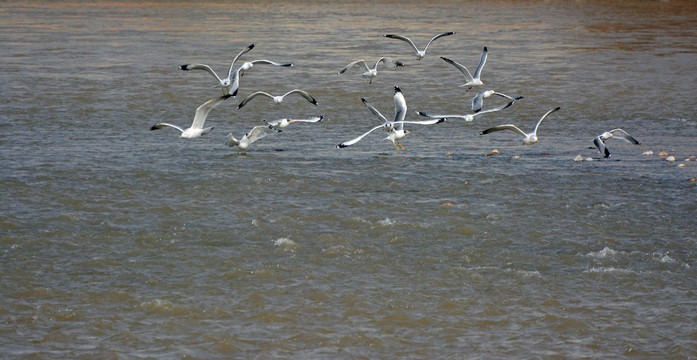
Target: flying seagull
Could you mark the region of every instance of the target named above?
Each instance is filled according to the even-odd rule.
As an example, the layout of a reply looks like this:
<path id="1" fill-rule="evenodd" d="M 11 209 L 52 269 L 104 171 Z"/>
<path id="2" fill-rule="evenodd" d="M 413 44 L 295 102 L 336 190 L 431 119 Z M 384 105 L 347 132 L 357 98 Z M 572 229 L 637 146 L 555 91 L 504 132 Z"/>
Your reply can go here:
<path id="1" fill-rule="evenodd" d="M 208 72 L 218 80 L 218 85 L 215 86 L 222 88 L 223 94 L 226 95 L 230 94 L 235 97 L 239 86 L 239 71 L 233 71 L 234 65 L 240 56 L 250 51 L 254 48 L 255 44 L 250 44 L 237 55 L 233 60 L 229 68 L 228 73 L 226 78 L 220 78 L 210 66 L 205 64 L 187 64 L 179 66 L 182 71 L 197 70 L 202 70 Z"/>
<path id="2" fill-rule="evenodd" d="M 186 139 L 196 138 L 208 134 L 214 127 L 203 128 L 204 123 L 210 111 L 221 102 L 233 96 L 229 94 L 223 96 L 210 99 L 198 107 L 195 113 L 195 116 L 191 126 L 189 128 L 185 129 L 173 124 L 163 122 L 153 125 L 150 130 L 157 130 L 166 127 L 173 127 L 181 132 L 180 138 L 188 138 Z"/>
<path id="3" fill-rule="evenodd" d="M 426 51 L 433 41 L 442 37 L 452 35 L 456 32 L 445 32 L 439 34 L 435 36 L 428 42 L 423 51 L 419 50 L 413 42 L 412 40 L 407 37 L 393 34 L 388 34 L 382 36 L 395 39 L 401 40 L 408 43 L 412 47 L 415 52 L 416 59 L 419 61 L 426 55 Z"/>
<path id="4" fill-rule="evenodd" d="M 481 134 L 482 135 L 504 130 L 509 130 L 517 133 L 524 136 L 523 145 L 532 145 L 538 142 L 537 133 L 538 128 L 541 122 L 550 114 L 559 110 L 560 106 L 555 108 L 547 112 L 540 118 L 535 127 L 532 133 L 527 134 L 520 129 L 516 126 L 511 124 L 501 125 L 484 130 Z"/>
<path id="5" fill-rule="evenodd" d="M 635 145 L 640 145 L 640 142 L 638 141 L 623 130 L 619 128 L 610 131 L 602 133 L 594 138 L 594 143 L 600 152 L 606 158 L 610 158 L 610 153 L 605 145 L 605 140 L 612 138 L 618 138 Z"/>
<path id="6" fill-rule="evenodd" d="M 314 105 L 318 106 L 316 99 L 307 92 L 303 90 L 298 89 L 294 89 L 280 96 L 275 96 L 268 93 L 262 91 L 258 91 L 253 93 L 248 96 L 238 105 L 237 110 L 244 106 L 253 99 L 258 96 L 264 96 L 272 99 L 276 105 L 282 102 L 286 96 L 297 93 L 298 94 Z"/>
<path id="7" fill-rule="evenodd" d="M 486 62 L 488 50 L 486 46 L 483 49 L 480 60 L 473 77 L 466 67 L 457 62 L 445 57 L 441 57 L 443 60 L 452 65 L 462 73 L 468 81 L 464 84 L 458 87 L 467 87 L 467 92 L 474 86 L 484 85 L 480 78 L 482 70 Z"/>
<path id="8" fill-rule="evenodd" d="M 405 65 L 401 62 L 389 57 L 381 57 L 373 66 L 372 68 L 369 68 L 365 60 L 360 60 L 354 61 L 350 63 L 340 70 L 338 73 L 340 75 L 344 73 L 348 70 L 354 67 L 362 68 L 365 72 L 359 75 L 367 79 L 368 79 L 369 83 L 372 83 L 372 79 L 377 76 L 377 69 L 379 64 L 382 63 L 389 66 L 396 67 L 404 66 Z"/>

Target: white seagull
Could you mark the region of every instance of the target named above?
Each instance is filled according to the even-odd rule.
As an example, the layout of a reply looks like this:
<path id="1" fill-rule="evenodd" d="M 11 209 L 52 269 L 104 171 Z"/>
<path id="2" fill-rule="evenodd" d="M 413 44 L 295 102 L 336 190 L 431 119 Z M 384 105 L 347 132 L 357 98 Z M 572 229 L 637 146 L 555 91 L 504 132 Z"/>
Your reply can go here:
<path id="1" fill-rule="evenodd" d="M 462 65 L 457 62 L 445 57 L 441 57 L 443 60 L 452 65 L 462 73 L 468 81 L 464 84 L 458 87 L 467 87 L 469 91 L 473 86 L 484 85 L 480 78 L 482 70 L 486 62 L 487 58 L 487 54 L 488 50 L 486 46 L 483 49 L 480 60 L 473 77 L 466 67 Z"/>
<path id="2" fill-rule="evenodd" d="M 482 91 L 477 94 L 472 100 L 472 111 L 476 113 L 482 110 L 483 104 L 483 99 L 489 97 L 493 95 L 497 95 L 508 99 L 512 101 L 520 100 L 525 96 L 519 96 L 514 98 L 505 94 L 497 92 L 493 90 L 485 90 L 487 91 Z"/>
<path id="3" fill-rule="evenodd" d="M 268 135 L 274 133 L 279 132 L 281 130 L 273 129 L 266 125 L 260 125 L 254 127 L 239 140 L 234 137 L 232 133 L 228 134 L 224 143 L 226 145 L 230 147 L 238 146 L 238 153 L 242 153 L 246 151 L 251 144 L 260 139 Z"/>
<path id="4" fill-rule="evenodd" d="M 366 71 L 360 75 L 363 77 L 368 79 L 371 84 L 373 78 L 377 77 L 377 67 L 381 62 L 389 66 L 396 67 L 404 66 L 405 65 L 401 62 L 389 57 L 381 57 L 374 65 L 372 68 L 369 68 L 365 60 L 358 60 L 350 63 L 340 70 L 337 74 L 341 75 L 349 69 L 355 67 L 359 67 Z"/>
<path id="5" fill-rule="evenodd" d="M 505 125 L 501 125 L 484 130 L 481 134 L 483 135 L 498 131 L 509 130 L 517 133 L 524 136 L 523 145 L 532 145 L 538 142 L 537 133 L 538 128 L 541 122 L 550 114 L 559 110 L 560 106 L 555 108 L 547 112 L 540 118 L 535 127 L 532 133 L 527 134 L 514 125 L 510 124 Z"/>
<path id="6" fill-rule="evenodd" d="M 244 72 L 251 69 L 257 64 L 266 64 L 275 66 L 280 67 L 291 67 L 295 65 L 292 63 L 280 63 L 268 60 L 262 59 L 258 59 L 260 60 L 254 60 L 249 62 L 245 62 L 241 65 L 239 69 L 240 71 L 240 77 L 244 76 Z"/>
<path id="7" fill-rule="evenodd" d="M 510 102 L 502 106 L 495 108 L 489 109 L 471 114 L 462 115 L 456 114 L 434 114 L 425 112 L 421 112 L 417 111 L 419 115 L 431 118 L 462 118 L 466 122 L 472 122 L 475 118 L 477 116 L 483 115 L 489 113 L 500 111 L 507 108 L 511 106 L 515 101 L 510 101 Z"/>
<path id="8" fill-rule="evenodd" d="M 196 138 L 208 134 L 214 127 L 203 128 L 204 123 L 210 111 L 221 102 L 233 96 L 229 94 L 210 99 L 198 107 L 195 113 L 195 116 L 192 124 L 187 130 L 172 124 L 163 122 L 155 124 L 151 128 L 151 130 L 157 130 L 166 127 L 173 127 L 181 132 L 180 138 L 188 138 L 186 139 Z"/>
<path id="9" fill-rule="evenodd" d="M 419 61 L 426 55 L 426 51 L 433 41 L 442 37 L 452 35 L 456 32 L 445 32 L 439 34 L 435 36 L 428 42 L 423 51 L 419 50 L 413 42 L 412 40 L 407 37 L 393 34 L 388 34 L 382 36 L 395 39 L 401 40 L 408 43 L 412 47 L 415 52 L 416 59 Z"/>
<path id="10" fill-rule="evenodd" d="M 618 138 L 635 145 L 640 145 L 640 142 L 638 141 L 623 130 L 619 128 L 610 131 L 602 133 L 594 138 L 594 143 L 600 152 L 605 158 L 609 158 L 610 154 L 604 143 L 606 139 L 614 138 Z"/>
<path id="11" fill-rule="evenodd" d="M 187 64 L 179 66 L 182 71 L 197 70 L 202 70 L 208 72 L 218 80 L 218 84 L 214 87 L 221 87 L 224 95 L 230 94 L 235 97 L 239 86 L 239 68 L 237 71 L 233 71 L 234 65 L 240 56 L 250 51 L 254 48 L 255 44 L 250 44 L 237 55 L 233 60 L 229 68 L 228 73 L 226 78 L 220 78 L 210 66 L 205 64 Z"/>
<path id="12" fill-rule="evenodd" d="M 244 106 L 253 99 L 258 96 L 264 96 L 272 99 L 276 105 L 282 102 L 286 96 L 297 93 L 298 94 L 314 105 L 318 106 L 317 100 L 307 92 L 299 89 L 294 89 L 280 96 L 275 96 L 268 93 L 262 91 L 258 91 L 253 93 L 248 96 L 238 105 L 237 110 Z"/>
<path id="13" fill-rule="evenodd" d="M 290 119 L 286 118 L 274 120 L 267 123 L 269 128 L 284 128 L 288 126 L 292 123 L 301 122 L 310 123 L 314 123 L 319 122 L 323 120 L 324 115 L 322 115 L 317 117 L 317 116 L 305 119 Z"/>
<path id="14" fill-rule="evenodd" d="M 395 148 L 399 151 L 406 149 L 398 141 L 411 133 L 404 130 L 404 124 L 433 125 L 445 121 L 445 119 L 435 119 L 423 121 L 404 121 L 407 109 L 406 102 L 400 88 L 395 85 L 394 90 L 395 114 L 394 121 L 389 121 L 375 108 L 371 105 L 363 98 L 361 98 L 364 105 L 384 123 L 373 128 L 361 135 L 349 141 L 338 144 L 335 148 L 342 148 L 353 145 L 369 134 L 378 129 L 383 128 L 389 135 L 385 138 L 392 141 Z"/>

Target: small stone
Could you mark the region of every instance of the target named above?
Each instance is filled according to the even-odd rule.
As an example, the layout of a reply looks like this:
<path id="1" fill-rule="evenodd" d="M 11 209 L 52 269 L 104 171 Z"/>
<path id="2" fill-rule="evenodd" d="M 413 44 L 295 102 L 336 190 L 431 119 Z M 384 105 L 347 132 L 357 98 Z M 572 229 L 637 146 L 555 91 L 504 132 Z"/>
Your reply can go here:
<path id="1" fill-rule="evenodd" d="M 696 178 L 690 178 L 689 181 L 694 182 L 696 182 L 697 180 Z"/>
<path id="2" fill-rule="evenodd" d="M 594 161 L 594 159 L 590 157 L 589 157 L 584 160 L 586 161 Z"/>
<path id="3" fill-rule="evenodd" d="M 665 159 L 666 161 L 673 162 L 675 161 L 675 157 L 673 156 L 667 156 Z"/>
<path id="4" fill-rule="evenodd" d="M 663 157 L 667 157 L 668 155 L 668 153 L 664 151 L 660 151 L 662 152 L 659 152 L 658 156 Z"/>
<path id="5" fill-rule="evenodd" d="M 582 162 L 584 159 L 581 154 L 577 155 L 573 160 L 573 161 L 578 162 Z"/>
<path id="6" fill-rule="evenodd" d="M 451 206 L 455 205 L 455 203 L 448 201 L 441 203 L 442 206 Z"/>
<path id="7" fill-rule="evenodd" d="M 519 155 L 515 155 L 511 158 L 515 159 L 519 159 L 521 156 Z"/>
<path id="8" fill-rule="evenodd" d="M 500 153 L 500 151 L 496 149 L 493 150 L 489 153 L 486 154 L 486 156 L 490 156 L 499 155 Z"/>
<path id="9" fill-rule="evenodd" d="M 679 163 L 681 164 L 677 165 L 678 168 L 683 168 L 687 166 L 683 163 Z"/>
<path id="10" fill-rule="evenodd" d="M 444 155 L 449 156 L 453 155 L 453 153 L 452 152 L 448 152 Z"/>
<path id="11" fill-rule="evenodd" d="M 647 151 L 641 154 L 646 156 L 650 155 L 653 155 L 653 151 L 649 151 L 651 150 Z"/>

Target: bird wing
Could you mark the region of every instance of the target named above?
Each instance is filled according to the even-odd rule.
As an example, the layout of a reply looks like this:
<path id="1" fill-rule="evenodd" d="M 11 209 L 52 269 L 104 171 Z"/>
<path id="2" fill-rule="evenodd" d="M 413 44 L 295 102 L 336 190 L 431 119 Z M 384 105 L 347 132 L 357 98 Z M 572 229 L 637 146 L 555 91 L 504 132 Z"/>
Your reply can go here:
<path id="1" fill-rule="evenodd" d="M 541 122 L 550 114 L 559 110 L 560 110 L 560 107 L 557 107 L 547 112 L 540 118 L 535 127 L 533 131 L 533 135 L 537 133 L 537 130 Z"/>
<path id="2" fill-rule="evenodd" d="M 292 63 L 280 63 L 268 60 L 262 59 L 257 59 L 259 60 L 254 60 L 250 62 L 255 65 L 258 64 L 267 64 L 275 66 L 287 67 L 291 67 L 295 65 Z"/>
<path id="3" fill-rule="evenodd" d="M 317 106 L 318 106 L 316 99 L 307 92 L 303 90 L 297 89 L 295 89 L 290 91 L 283 95 L 283 97 L 295 93 L 299 94 L 311 103 Z"/>
<path id="4" fill-rule="evenodd" d="M 445 33 L 441 33 L 433 37 L 427 44 L 424 49 L 424 53 L 426 51 L 433 41 L 442 37 L 452 35 L 456 33 L 454 32 L 443 32 Z"/>
<path id="5" fill-rule="evenodd" d="M 258 125 L 260 126 L 255 126 L 252 130 L 248 132 L 247 137 L 250 144 L 270 134 L 277 132 L 277 130 L 271 129 L 268 126 L 264 125 Z"/>
<path id="6" fill-rule="evenodd" d="M 407 110 L 407 106 L 406 101 L 401 91 L 395 91 L 394 98 L 395 108 L 395 112 L 394 121 L 396 122 L 404 120 L 406 115 Z"/>
<path id="7" fill-rule="evenodd" d="M 289 119 L 290 122 L 303 122 L 314 123 L 319 122 L 323 120 L 324 115 L 322 115 L 318 117 L 313 117 L 305 119 Z"/>
<path id="8" fill-rule="evenodd" d="M 418 121 L 402 121 L 394 122 L 397 124 L 407 124 L 428 125 L 432 125 L 440 123 L 446 121 L 446 117 L 440 117 L 440 118 L 428 120 Z"/>
<path id="9" fill-rule="evenodd" d="M 468 81 L 473 78 L 469 71 L 468 71 L 466 67 L 455 61 L 445 57 L 441 57 L 443 60 L 452 65 L 457 69 L 467 78 L 469 77 Z"/>
<path id="10" fill-rule="evenodd" d="M 341 143 L 336 146 L 336 148 L 341 148 L 353 145 L 369 134 L 378 129 L 383 128 L 383 125 L 380 125 L 373 128 L 361 135 L 353 139 L 346 142 Z"/>
<path id="11" fill-rule="evenodd" d="M 412 40 L 406 37 L 399 35 L 389 34 L 385 34 L 384 37 L 396 39 L 401 40 L 408 43 L 418 54 L 419 50 L 413 42 Z"/>
<path id="12" fill-rule="evenodd" d="M 187 64 L 179 66 L 180 70 L 184 71 L 195 70 L 202 70 L 208 72 L 218 80 L 218 82 L 222 82 L 222 79 L 213 71 L 211 67 L 205 64 Z"/>
<path id="13" fill-rule="evenodd" d="M 374 69 L 377 69 L 378 64 L 382 62 L 386 65 L 393 67 L 396 67 L 403 66 L 405 65 L 401 62 L 390 57 L 382 57 L 374 64 Z"/>
<path id="14" fill-rule="evenodd" d="M 495 90 L 494 95 L 498 95 L 498 96 L 506 98 L 513 101 L 516 101 L 524 98 L 524 96 L 520 96 L 516 97 L 515 98 L 505 94 L 498 92 L 496 92 Z"/>
<path id="15" fill-rule="evenodd" d="M 483 105 L 483 97 L 486 92 L 487 91 L 480 91 L 472 100 L 472 111 L 476 113 L 477 112 L 478 112 L 482 109 Z"/>
<path id="16" fill-rule="evenodd" d="M 500 111 L 509 107 L 515 102 L 513 101 L 510 102 L 502 106 L 495 108 L 488 109 L 477 113 L 474 115 L 480 115 L 488 113 Z"/>
<path id="17" fill-rule="evenodd" d="M 517 133 L 523 136 L 527 137 L 527 134 L 521 130 L 516 126 L 512 124 L 507 124 L 505 125 L 501 125 L 490 128 L 485 130 L 481 133 L 482 135 L 487 134 L 494 132 L 506 130 L 509 130 Z"/>
<path id="18" fill-rule="evenodd" d="M 603 140 L 599 137 L 601 136 L 596 136 L 593 141 L 595 145 L 598 149 L 604 156 L 606 158 L 610 157 L 610 155 L 609 151 L 604 144 Z"/>
<path id="19" fill-rule="evenodd" d="M 265 92 L 261 91 L 257 91 L 249 95 L 238 105 L 237 109 L 239 109 L 244 106 L 250 101 L 254 98 L 261 95 L 264 96 L 268 97 L 272 99 L 274 98 L 274 96 Z"/>
<path id="20" fill-rule="evenodd" d="M 483 49 L 479 64 L 478 65 L 475 71 L 474 78 L 480 78 L 481 72 L 485 64 L 486 63 L 488 50 L 486 46 Z"/>
<path id="21" fill-rule="evenodd" d="M 228 72 L 228 79 L 230 79 L 233 73 L 233 70 L 235 62 L 244 54 L 250 51 L 254 48 L 255 44 L 253 43 L 249 45 L 244 49 L 238 53 L 232 61 Z"/>
<path id="22" fill-rule="evenodd" d="M 176 129 L 180 131 L 180 132 L 184 132 L 184 129 L 176 125 L 170 124 L 171 123 L 166 123 L 162 122 L 164 123 L 158 123 L 154 125 L 149 129 L 152 130 L 156 130 L 161 129 L 165 127 L 171 127 Z"/>
<path id="23" fill-rule="evenodd" d="M 466 118 L 466 115 L 450 114 L 447 115 L 443 114 L 432 114 L 424 112 L 419 112 L 417 111 L 418 114 L 425 117 L 436 118 L 462 118 L 462 119 Z"/>
<path id="24" fill-rule="evenodd" d="M 369 71 L 369 69 L 365 61 L 366 60 L 358 60 L 350 63 L 343 68 L 338 72 L 338 74 L 342 74 L 348 70 L 349 69 L 355 66 L 360 67 L 362 67 L 365 71 Z"/>
<path id="25" fill-rule="evenodd" d="M 641 143 L 635 139 L 623 130 L 618 128 L 619 129 L 614 129 L 610 131 L 613 135 L 613 136 L 621 139 L 633 144 L 638 145 Z"/>
<path id="26" fill-rule="evenodd" d="M 388 120 L 373 106 L 369 103 L 363 98 L 361 98 L 361 99 L 364 104 L 369 110 L 372 113 L 380 119 L 384 123 L 388 122 Z"/>
<path id="27" fill-rule="evenodd" d="M 196 109 L 195 116 L 191 126 L 191 128 L 199 129 L 203 128 L 204 123 L 210 111 L 221 102 L 231 97 L 233 95 L 225 95 L 210 99 Z"/>

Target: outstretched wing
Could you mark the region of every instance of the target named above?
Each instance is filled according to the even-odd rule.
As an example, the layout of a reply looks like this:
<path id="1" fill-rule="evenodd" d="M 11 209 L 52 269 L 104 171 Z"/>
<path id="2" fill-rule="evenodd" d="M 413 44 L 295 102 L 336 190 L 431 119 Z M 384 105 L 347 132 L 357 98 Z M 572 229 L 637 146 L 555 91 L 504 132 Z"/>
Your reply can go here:
<path id="1" fill-rule="evenodd" d="M 509 107 L 515 102 L 513 101 L 511 101 L 504 105 L 496 108 L 493 108 L 478 112 L 479 113 L 473 114 L 476 116 L 488 113 L 500 111 Z"/>
<path id="2" fill-rule="evenodd" d="M 483 49 L 481 56 L 480 61 L 475 71 L 474 78 L 480 78 L 481 72 L 485 64 L 486 63 L 488 50 L 486 46 Z"/>
<path id="3" fill-rule="evenodd" d="M 363 60 L 358 60 L 350 63 L 343 68 L 338 72 L 338 74 L 342 74 L 348 70 L 349 69 L 354 67 L 354 66 L 363 68 L 365 71 L 369 71 L 369 69 L 365 61 Z"/>
<path id="4" fill-rule="evenodd" d="M 158 123 L 154 125 L 149 129 L 152 130 L 156 130 L 161 129 L 165 127 L 171 127 L 176 129 L 180 131 L 180 132 L 184 132 L 184 129 L 176 125 L 170 124 L 171 123 L 166 123 L 162 122 L 164 123 Z"/>
<path id="5" fill-rule="evenodd" d="M 415 45 L 412 40 L 406 37 L 400 35 L 390 34 L 385 34 L 384 37 L 396 39 L 403 41 L 409 44 L 414 50 L 414 51 L 418 53 L 420 51 L 419 50 Z"/>
<path id="6" fill-rule="evenodd" d="M 481 133 L 482 135 L 487 134 L 494 132 L 506 130 L 509 130 L 519 134 L 526 137 L 527 135 L 526 133 L 521 130 L 516 126 L 512 124 L 507 124 L 505 125 L 501 125 L 490 128 L 485 130 Z"/>
<path id="7" fill-rule="evenodd" d="M 184 71 L 195 70 L 201 70 L 205 71 L 209 73 L 217 79 L 219 83 L 223 80 L 213 71 L 211 67 L 205 64 L 187 64 L 179 66 L 180 70 Z"/>
<path id="8" fill-rule="evenodd" d="M 405 66 L 404 65 L 403 63 L 390 57 L 382 57 L 374 64 L 374 69 L 377 69 L 378 64 L 383 63 L 388 66 L 395 67 Z"/>
<path id="9" fill-rule="evenodd" d="M 628 142 L 636 145 L 640 145 L 640 142 L 638 141 L 623 130 L 618 128 L 619 129 L 614 129 L 610 131 L 613 135 L 615 137 L 619 138 Z"/>
<path id="10" fill-rule="evenodd" d="M 336 146 L 336 148 L 342 148 L 350 146 L 356 143 L 369 134 L 378 129 L 383 128 L 383 125 L 380 125 L 373 128 L 361 135 L 353 139 L 346 142 L 341 143 Z"/>
<path id="11" fill-rule="evenodd" d="M 593 141 L 594 141 L 595 146 L 597 147 L 601 154 L 603 154 L 605 158 L 609 158 L 610 154 L 603 141 L 600 137 L 601 136 L 596 136 Z"/>
<path id="12" fill-rule="evenodd" d="M 560 107 L 557 107 L 547 112 L 540 118 L 535 127 L 533 131 L 533 135 L 537 133 L 537 130 L 541 122 L 550 114 L 559 110 L 560 110 Z"/>
<path id="13" fill-rule="evenodd" d="M 466 67 L 455 61 L 445 57 L 441 57 L 443 60 L 452 65 L 464 75 L 468 81 L 474 78 L 472 76 L 470 73 L 467 69 Z"/>
<path id="14" fill-rule="evenodd" d="M 443 32 L 445 33 L 441 33 L 435 36 L 429 41 L 424 49 L 424 52 L 427 52 L 426 51 L 433 41 L 445 36 L 449 36 L 455 34 L 455 32 Z"/>
<path id="15" fill-rule="evenodd" d="M 399 121 L 394 123 L 399 124 L 408 124 L 427 125 L 432 125 L 440 123 L 446 121 L 446 120 L 445 116 L 440 118 L 420 121 Z"/>
<path id="16" fill-rule="evenodd" d="M 324 115 L 322 115 L 318 117 L 313 117 L 305 119 L 289 119 L 290 122 L 301 122 L 314 123 L 319 122 L 323 120 Z"/>
<path id="17" fill-rule="evenodd" d="M 266 64 L 275 66 L 286 67 L 291 67 L 295 65 L 292 63 L 280 63 L 268 60 L 262 59 L 257 59 L 259 60 L 254 60 L 250 62 L 254 65 L 259 64 Z"/>
<path id="18" fill-rule="evenodd" d="M 318 106 L 316 99 L 307 92 L 303 90 L 297 89 L 295 89 L 290 91 L 283 95 L 283 97 L 284 97 L 291 94 L 296 93 L 300 95 L 308 101 L 314 105 Z"/>
<path id="19" fill-rule="evenodd" d="M 369 103 L 363 98 L 361 98 L 361 99 L 364 104 L 369 110 L 372 113 L 380 119 L 384 123 L 388 122 L 388 120 L 373 106 Z"/>
<path id="20" fill-rule="evenodd" d="M 468 115 L 450 114 L 434 114 L 425 112 L 421 112 L 417 111 L 418 114 L 425 117 L 434 118 L 460 118 L 465 119 Z"/>
<path id="21" fill-rule="evenodd" d="M 270 129 L 268 126 L 264 125 L 258 125 L 260 126 L 255 126 L 251 131 L 247 133 L 247 137 L 250 144 L 270 134 L 272 134 L 278 132 L 278 130 L 274 129 Z"/>
<path id="22" fill-rule="evenodd" d="M 208 100 L 197 108 L 193 122 L 191 127 L 199 129 L 203 128 L 204 123 L 210 111 L 221 102 L 233 96 L 228 94 Z"/>
<path id="23" fill-rule="evenodd" d="M 228 75 L 227 74 L 228 79 L 230 79 L 233 72 L 234 65 L 237 60 L 244 54 L 250 51 L 254 48 L 255 44 L 253 43 L 249 45 L 246 48 L 239 52 L 237 56 L 233 59 L 229 68 Z"/>
<path id="24" fill-rule="evenodd" d="M 260 96 L 265 96 L 270 98 L 273 99 L 273 95 L 267 93 L 262 91 L 258 91 L 249 95 L 238 105 L 237 109 L 239 109 L 244 106 L 250 101 L 256 97 L 262 95 Z"/>

